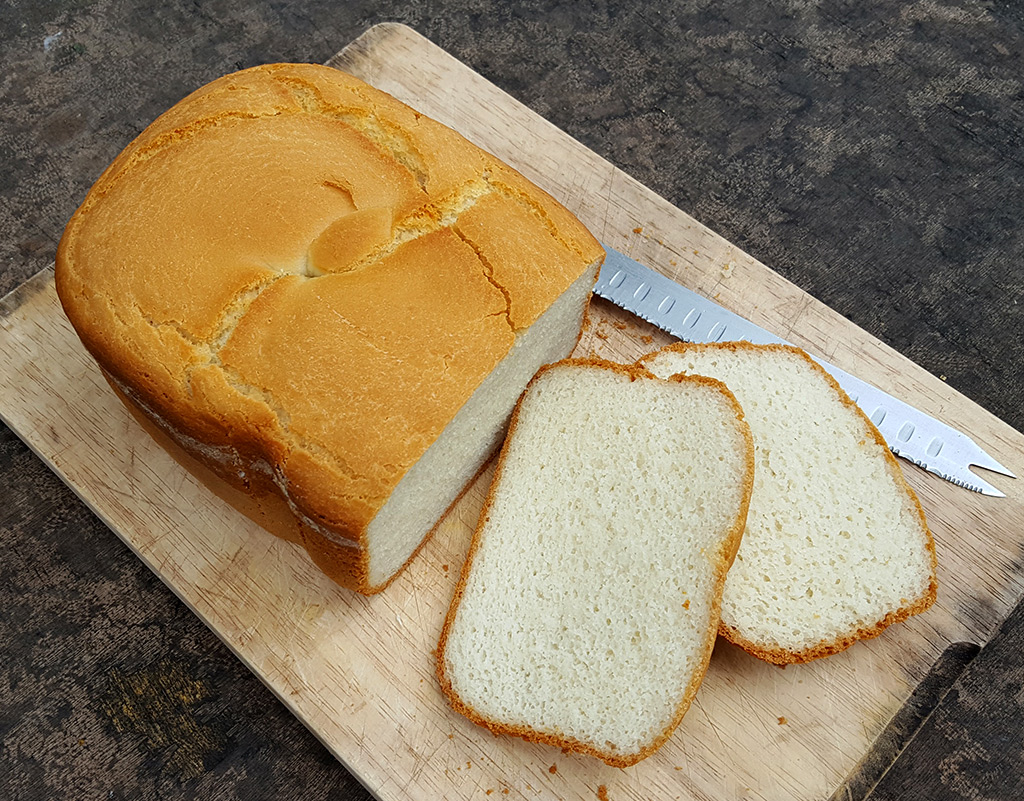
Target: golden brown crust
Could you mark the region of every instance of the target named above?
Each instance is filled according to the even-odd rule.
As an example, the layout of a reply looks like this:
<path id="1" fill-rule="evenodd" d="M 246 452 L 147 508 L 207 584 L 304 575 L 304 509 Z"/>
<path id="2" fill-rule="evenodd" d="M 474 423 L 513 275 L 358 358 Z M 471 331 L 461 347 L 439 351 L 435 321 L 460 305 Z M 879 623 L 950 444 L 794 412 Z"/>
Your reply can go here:
<path id="1" fill-rule="evenodd" d="M 509 442 L 513 439 L 524 397 L 546 371 L 568 367 L 592 367 L 609 370 L 626 376 L 631 380 L 661 380 L 639 364 L 625 365 L 596 358 L 571 358 L 542 367 L 531 381 L 515 407 L 504 446 L 499 453 L 497 466 L 466 556 L 455 591 L 444 621 L 436 653 L 435 672 L 442 690 L 454 710 L 495 734 L 515 736 L 528 741 L 545 744 L 595 757 L 614 767 L 629 767 L 651 755 L 665 743 L 683 718 L 698 690 L 710 660 L 718 630 L 722 594 L 727 574 L 737 554 L 745 526 L 753 484 L 754 462 L 753 440 L 740 406 L 735 397 L 722 382 L 702 376 L 673 376 L 670 381 L 698 384 L 714 388 L 726 398 L 735 414 L 745 443 L 745 471 L 742 486 L 741 509 L 722 544 L 715 566 L 715 590 L 712 606 L 711 620 L 703 646 L 701 659 L 671 721 L 653 741 L 635 754 L 622 755 L 611 751 L 603 751 L 576 739 L 493 720 L 465 703 L 455 691 L 447 674 L 444 656 L 449 635 L 457 613 L 488 516 L 495 490 L 501 479 Z"/>
<path id="2" fill-rule="evenodd" d="M 267 463 L 288 508 L 326 530 L 326 541 L 305 537 L 313 557 L 343 583 L 367 591 L 364 567 L 351 568 L 348 541 L 363 550 L 365 529 L 401 479 L 510 348 L 518 332 L 530 326 L 604 251 L 580 223 L 544 192 L 454 132 L 350 76 L 321 66 L 281 64 L 253 68 L 220 79 L 198 90 L 154 121 L 104 172 L 65 229 L 57 254 L 56 279 L 60 301 L 86 347 L 116 384 L 130 390 L 131 400 L 180 441 L 233 451 L 244 464 Z"/>
<path id="3" fill-rule="evenodd" d="M 839 653 L 860 640 L 874 638 L 890 626 L 927 610 L 935 602 L 937 594 L 937 559 L 934 540 L 918 497 L 906 480 L 896 459 L 876 426 L 842 388 L 834 378 L 802 349 L 795 346 L 776 344 L 757 345 L 743 341 L 718 343 L 697 343 L 677 342 L 642 357 L 636 363 L 641 366 L 663 351 L 683 352 L 697 350 L 724 350 L 736 352 L 743 350 L 766 350 L 793 354 L 802 359 L 832 387 L 844 405 L 853 410 L 865 426 L 866 434 L 881 448 L 887 471 L 909 500 L 923 532 L 931 566 L 929 585 L 924 594 L 914 599 L 904 599 L 904 605 L 897 610 L 888 613 L 874 625 L 862 628 L 829 642 L 798 652 L 777 648 L 768 648 L 743 638 L 734 627 L 720 623 L 720 635 L 749 653 L 765 661 L 780 665 L 804 663 Z"/>

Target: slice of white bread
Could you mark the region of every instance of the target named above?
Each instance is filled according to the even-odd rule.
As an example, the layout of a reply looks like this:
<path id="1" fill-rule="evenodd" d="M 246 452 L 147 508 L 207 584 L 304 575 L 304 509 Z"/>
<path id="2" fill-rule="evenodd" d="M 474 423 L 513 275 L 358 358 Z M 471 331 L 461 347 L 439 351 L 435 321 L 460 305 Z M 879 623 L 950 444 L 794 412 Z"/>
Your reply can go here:
<path id="1" fill-rule="evenodd" d="M 725 587 L 720 633 L 752 654 L 778 664 L 802 662 L 836 653 L 932 605 L 936 594 L 935 547 L 920 504 L 877 429 L 830 376 L 805 353 L 794 347 L 740 343 L 697 345 L 678 343 L 643 358 L 640 363 L 659 376 L 700 375 L 721 379 L 737 397 L 753 433 L 756 463 L 754 489 L 742 545 Z"/>
<path id="2" fill-rule="evenodd" d="M 738 403 L 719 382 L 701 378 L 659 380 L 645 370 L 598 361 L 568 360 L 541 369 L 520 400 L 440 639 L 437 668 L 441 686 L 456 710 L 491 730 L 590 754 L 618 767 L 632 765 L 661 746 L 684 715 L 704 675 L 716 635 L 722 586 L 740 540 L 752 486 L 753 445 Z"/>

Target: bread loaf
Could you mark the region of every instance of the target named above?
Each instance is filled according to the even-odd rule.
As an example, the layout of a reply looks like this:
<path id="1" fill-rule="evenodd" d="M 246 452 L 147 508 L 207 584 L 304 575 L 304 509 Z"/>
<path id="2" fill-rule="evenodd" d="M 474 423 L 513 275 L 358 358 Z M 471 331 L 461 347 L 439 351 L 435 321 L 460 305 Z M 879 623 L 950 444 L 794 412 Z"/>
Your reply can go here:
<path id="1" fill-rule="evenodd" d="M 379 591 L 394 577 L 498 446 L 515 401 L 538 366 L 564 357 L 573 348 L 603 251 L 581 224 L 551 197 L 456 133 L 350 76 L 315 65 L 268 65 L 226 76 L 193 93 L 157 119 L 103 173 L 67 226 L 56 259 L 57 290 L 68 317 L 112 385 L 143 423 L 219 493 L 274 532 L 302 544 L 331 578 L 365 593 Z"/>
<path id="2" fill-rule="evenodd" d="M 662 377 L 679 374 L 711 376 L 724 382 L 736 395 L 752 431 L 755 448 L 755 478 L 746 530 L 723 596 L 721 633 L 754 655 L 775 663 L 803 662 L 839 652 L 858 640 L 876 635 L 890 625 L 929 608 L 936 596 L 935 549 L 921 506 L 877 429 L 821 367 L 799 348 L 743 343 L 692 345 L 678 343 L 644 358 L 640 363 Z"/>
<path id="3" fill-rule="evenodd" d="M 716 635 L 722 586 L 739 543 L 752 485 L 753 453 L 749 430 L 733 397 L 717 382 L 697 377 L 664 382 L 635 367 L 571 360 L 541 369 L 519 404 L 437 648 L 440 684 L 456 710 L 489 729 L 597 756 L 611 765 L 628 766 L 656 751 L 680 721 L 702 681 Z"/>

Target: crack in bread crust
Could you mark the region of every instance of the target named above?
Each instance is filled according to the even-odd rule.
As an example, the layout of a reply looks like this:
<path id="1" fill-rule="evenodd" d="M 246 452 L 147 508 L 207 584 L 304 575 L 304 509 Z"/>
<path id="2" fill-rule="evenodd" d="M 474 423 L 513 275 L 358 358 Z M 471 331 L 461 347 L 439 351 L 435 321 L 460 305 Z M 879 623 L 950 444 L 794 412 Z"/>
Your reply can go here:
<path id="1" fill-rule="evenodd" d="M 502 312 L 494 314 L 502 314 L 513 332 L 518 331 L 512 319 L 512 299 L 508 290 L 494 278 L 494 269 L 480 247 L 459 229 L 457 222 L 451 226 L 456 235 L 468 246 L 472 249 L 481 263 L 485 277 L 494 288 L 500 292 L 505 302 L 505 308 Z"/>
<path id="2" fill-rule="evenodd" d="M 414 177 L 422 190 L 426 192 L 429 182 L 429 173 L 422 157 L 406 133 L 396 126 L 387 123 L 367 108 L 349 107 L 332 104 L 325 100 L 320 89 L 308 81 L 295 77 L 279 77 L 279 81 L 290 88 L 303 111 L 332 117 L 356 129 L 408 170 Z M 368 108 L 373 109 L 375 102 L 354 86 L 354 93 L 362 99 Z"/>

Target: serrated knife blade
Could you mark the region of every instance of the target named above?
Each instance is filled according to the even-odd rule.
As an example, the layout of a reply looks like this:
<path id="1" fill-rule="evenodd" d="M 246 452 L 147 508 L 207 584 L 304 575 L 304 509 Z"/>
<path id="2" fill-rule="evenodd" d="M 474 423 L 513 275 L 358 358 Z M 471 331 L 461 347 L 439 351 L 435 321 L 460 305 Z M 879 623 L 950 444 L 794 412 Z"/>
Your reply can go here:
<path id="1" fill-rule="evenodd" d="M 1013 478 L 1017 477 L 981 449 L 969 436 L 821 359 L 812 353 L 812 357 L 832 376 L 877 427 L 893 453 L 958 486 L 992 497 L 1005 497 L 1004 493 L 972 472 L 970 466 L 983 468 Z M 759 344 L 790 343 L 612 248 L 605 246 L 607 256 L 594 289 L 595 294 L 623 308 L 684 341 L 709 342 L 744 340 Z"/>

